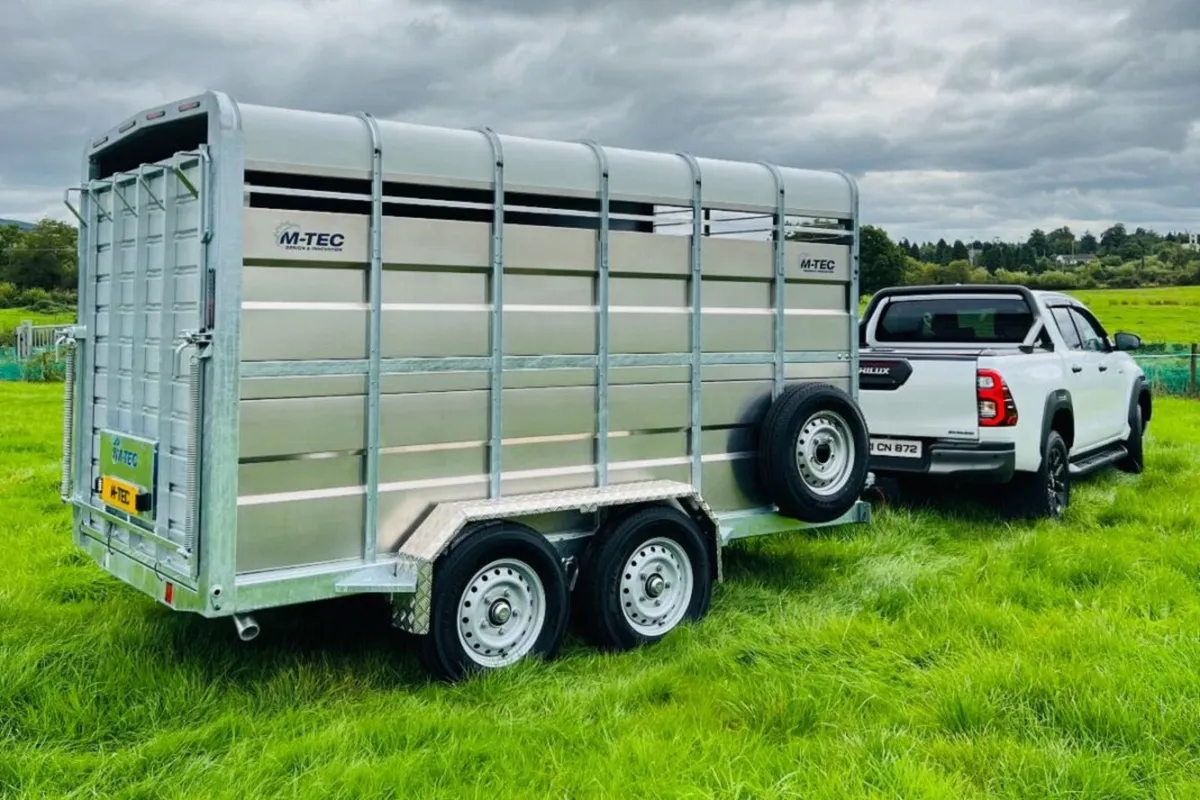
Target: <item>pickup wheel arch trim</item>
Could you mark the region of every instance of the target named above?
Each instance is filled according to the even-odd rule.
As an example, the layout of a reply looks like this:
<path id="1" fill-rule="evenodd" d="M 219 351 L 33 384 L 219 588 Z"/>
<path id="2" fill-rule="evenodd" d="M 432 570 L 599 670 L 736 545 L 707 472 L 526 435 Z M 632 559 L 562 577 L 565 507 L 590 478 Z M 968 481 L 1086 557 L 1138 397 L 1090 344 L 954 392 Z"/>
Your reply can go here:
<path id="1" fill-rule="evenodd" d="M 1128 413 L 1128 418 L 1132 423 L 1135 408 L 1144 401 L 1144 405 L 1142 417 L 1143 425 L 1147 424 L 1150 420 L 1152 412 L 1152 396 L 1147 379 L 1144 375 L 1137 375 L 1134 380 L 1131 391 Z"/>
<path id="2" fill-rule="evenodd" d="M 1039 442 L 1039 454 L 1044 456 L 1047 437 L 1051 429 L 1052 423 L 1057 413 L 1065 410 L 1072 419 L 1072 428 L 1071 432 L 1060 431 L 1069 449 L 1072 447 L 1074 438 L 1074 421 L 1073 404 L 1070 392 L 1065 389 L 1058 389 L 1049 393 L 1045 400 L 1041 429 L 1041 436 Z"/>

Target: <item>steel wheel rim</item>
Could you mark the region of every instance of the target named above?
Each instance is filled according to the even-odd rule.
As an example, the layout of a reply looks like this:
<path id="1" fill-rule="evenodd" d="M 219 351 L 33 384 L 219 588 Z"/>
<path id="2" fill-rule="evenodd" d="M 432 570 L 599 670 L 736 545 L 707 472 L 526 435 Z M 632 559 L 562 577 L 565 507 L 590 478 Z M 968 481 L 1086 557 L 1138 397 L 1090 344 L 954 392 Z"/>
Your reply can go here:
<path id="1" fill-rule="evenodd" d="M 645 542 L 635 550 L 623 565 L 619 583 L 621 608 L 624 619 L 634 631 L 649 636 L 660 635 L 676 627 L 686 615 L 693 594 L 694 576 L 691 560 L 683 546 L 675 540 L 664 537 L 655 537 Z"/>
<path id="2" fill-rule="evenodd" d="M 468 657 L 479 666 L 493 668 L 508 666 L 523 658 L 534 646 L 543 628 L 546 616 L 546 592 L 537 571 L 524 562 L 510 557 L 493 561 L 478 571 L 467 584 L 460 598 L 456 623 L 459 640 Z"/>
<path id="3" fill-rule="evenodd" d="M 831 411 L 819 411 L 808 418 L 801 428 L 796 440 L 795 455 L 796 464 L 801 480 L 810 491 L 819 496 L 828 496 L 838 493 L 849 483 L 853 470 L 856 449 L 850 425 L 843 416 Z"/>
<path id="4" fill-rule="evenodd" d="M 1061 515 L 1066 505 L 1066 494 L 1067 490 L 1066 479 L 1067 466 L 1065 458 L 1059 449 L 1052 449 L 1048 457 L 1047 474 L 1047 497 L 1051 513 L 1056 516 Z"/>

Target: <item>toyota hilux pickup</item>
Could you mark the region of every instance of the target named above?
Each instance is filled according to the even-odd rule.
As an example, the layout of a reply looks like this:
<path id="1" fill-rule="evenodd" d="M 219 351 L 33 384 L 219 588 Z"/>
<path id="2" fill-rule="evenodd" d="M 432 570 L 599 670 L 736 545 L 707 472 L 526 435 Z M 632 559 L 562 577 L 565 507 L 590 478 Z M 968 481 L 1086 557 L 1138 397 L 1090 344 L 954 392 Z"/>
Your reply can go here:
<path id="1" fill-rule="evenodd" d="M 870 469 L 881 478 L 893 478 L 902 486 L 914 479 L 997 484 L 1005 486 L 1004 508 L 1017 517 L 1059 517 L 1069 505 L 1072 480 L 1108 466 L 1136 474 L 1144 469 L 1143 439 L 1152 411 L 1152 394 L 1144 373 L 1128 353 L 1142 346 L 1139 336 L 1124 331 L 1110 335 L 1083 303 L 1067 294 L 1010 286 L 898 286 L 874 294 L 860 322 L 859 403 L 869 425 Z"/>

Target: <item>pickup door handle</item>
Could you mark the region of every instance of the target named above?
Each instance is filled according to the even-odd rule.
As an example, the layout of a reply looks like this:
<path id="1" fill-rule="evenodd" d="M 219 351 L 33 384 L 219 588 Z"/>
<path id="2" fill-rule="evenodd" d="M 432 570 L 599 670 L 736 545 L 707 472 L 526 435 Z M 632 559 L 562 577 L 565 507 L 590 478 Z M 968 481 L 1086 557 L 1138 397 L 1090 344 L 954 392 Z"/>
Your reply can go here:
<path id="1" fill-rule="evenodd" d="M 1078 365 L 1072 365 L 1070 370 L 1074 373 L 1078 373 L 1082 372 L 1082 367 Z"/>

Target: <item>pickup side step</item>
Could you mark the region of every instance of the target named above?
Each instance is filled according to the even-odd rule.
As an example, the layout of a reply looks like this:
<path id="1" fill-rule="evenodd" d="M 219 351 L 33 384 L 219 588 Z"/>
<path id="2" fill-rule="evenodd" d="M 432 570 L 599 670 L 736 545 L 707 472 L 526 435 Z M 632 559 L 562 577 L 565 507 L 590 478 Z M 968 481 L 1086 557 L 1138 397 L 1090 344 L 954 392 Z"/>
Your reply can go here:
<path id="1" fill-rule="evenodd" d="M 1114 463 L 1125 457 L 1128 452 L 1124 444 L 1116 443 L 1099 450 L 1084 455 L 1069 465 L 1069 473 L 1072 478 L 1083 477 Z"/>

